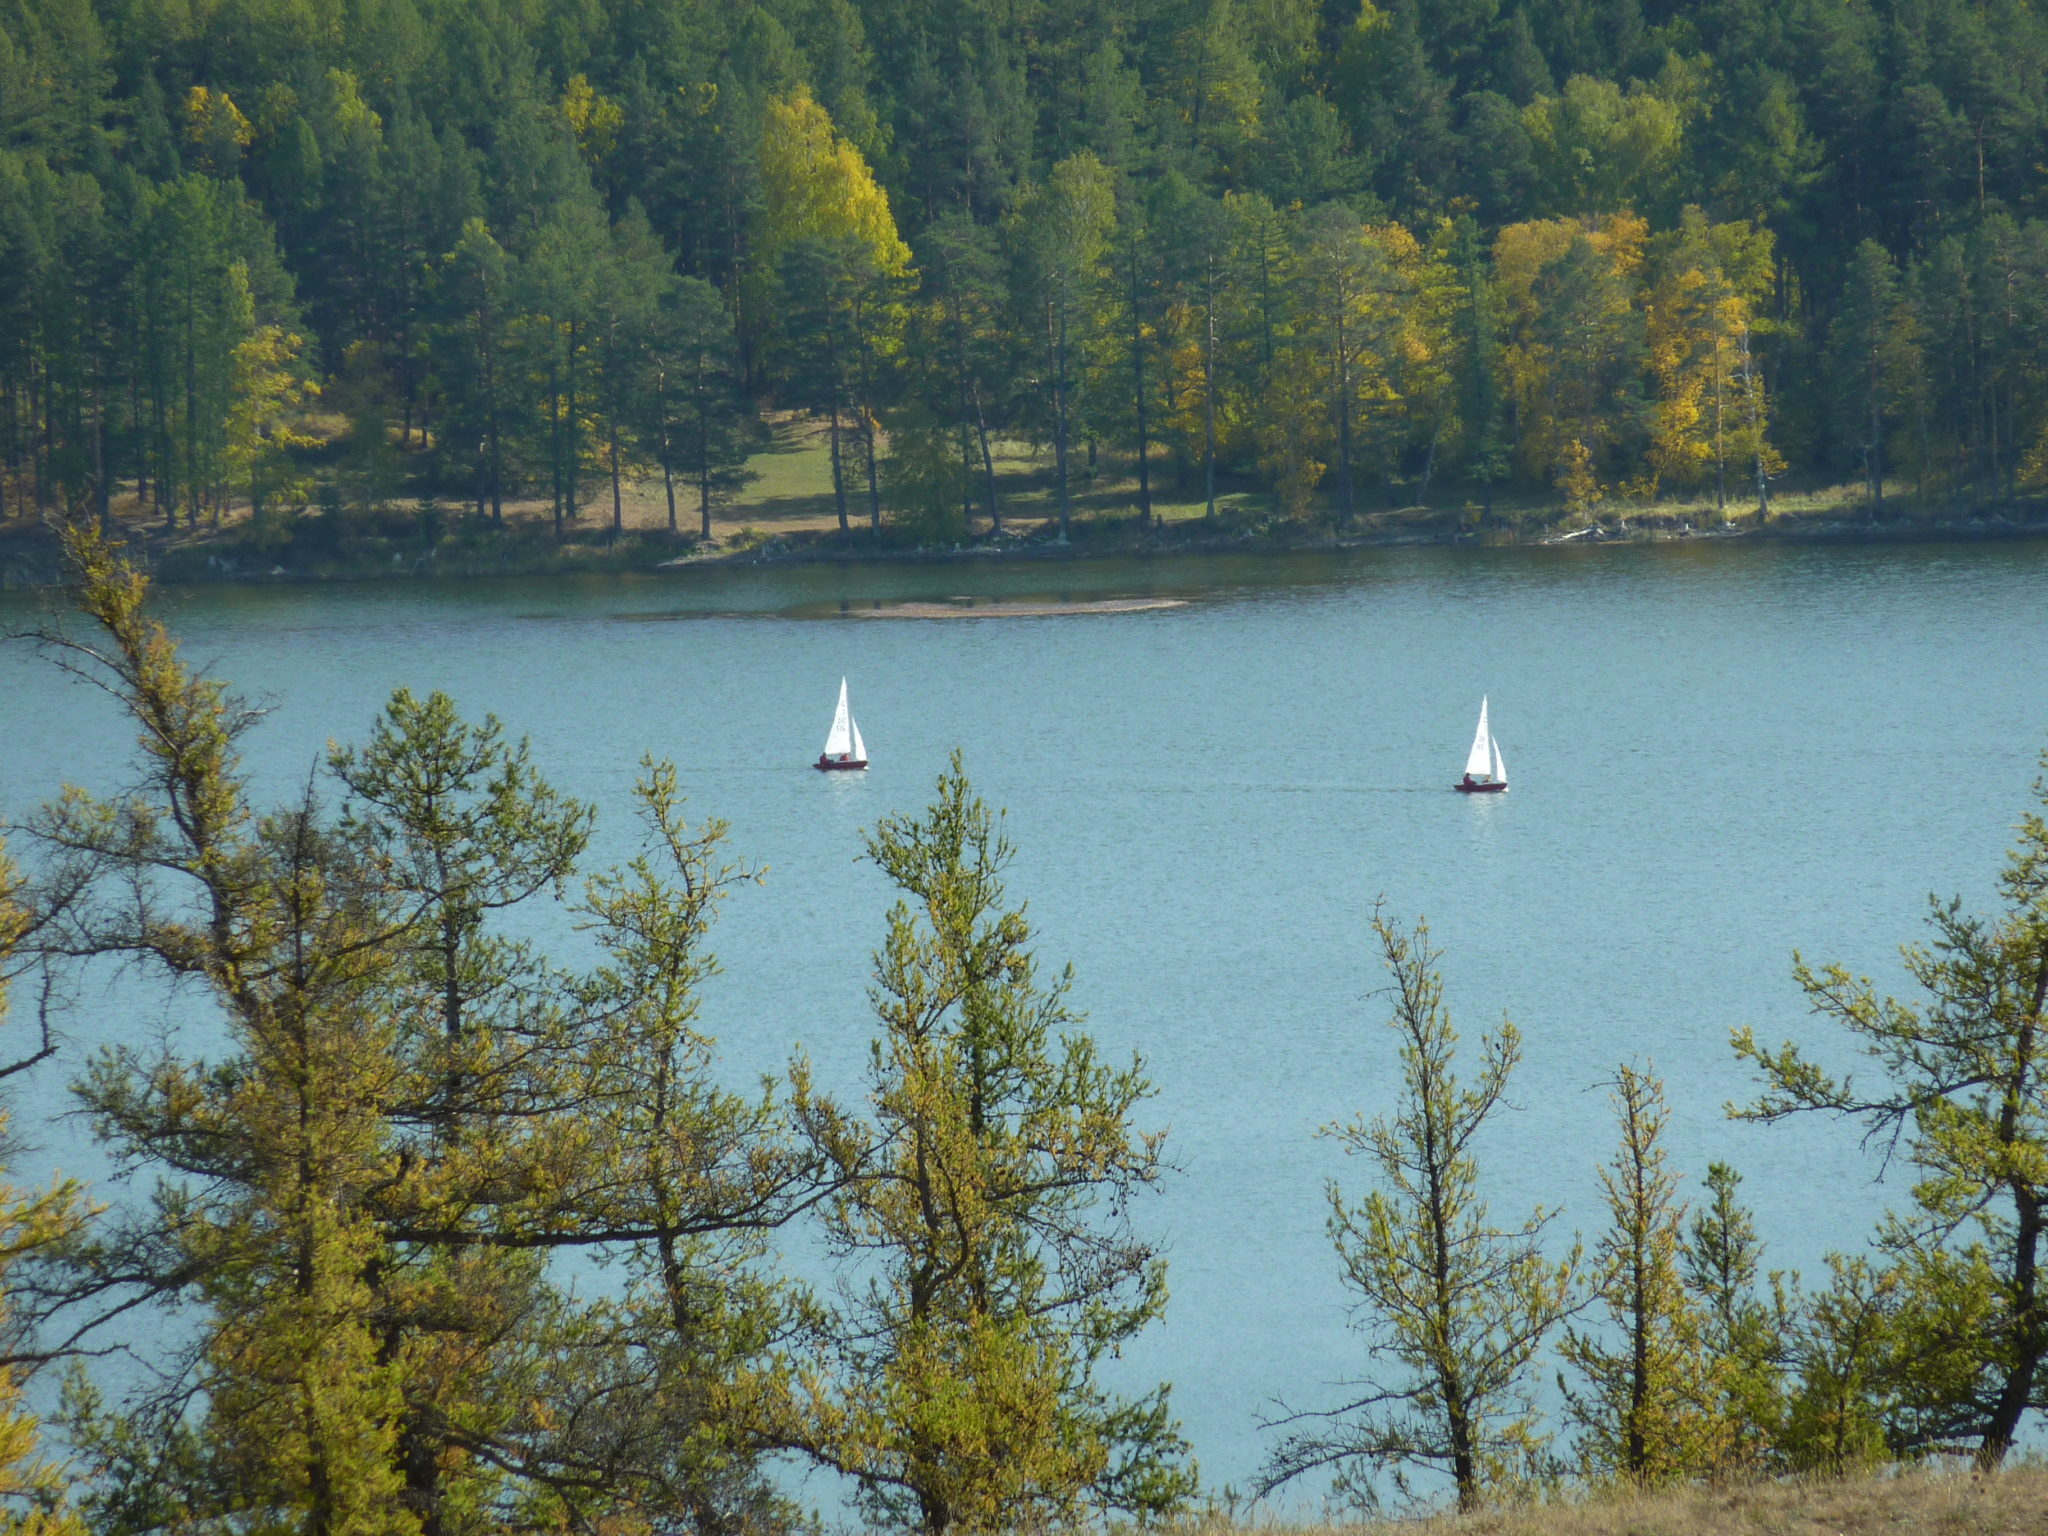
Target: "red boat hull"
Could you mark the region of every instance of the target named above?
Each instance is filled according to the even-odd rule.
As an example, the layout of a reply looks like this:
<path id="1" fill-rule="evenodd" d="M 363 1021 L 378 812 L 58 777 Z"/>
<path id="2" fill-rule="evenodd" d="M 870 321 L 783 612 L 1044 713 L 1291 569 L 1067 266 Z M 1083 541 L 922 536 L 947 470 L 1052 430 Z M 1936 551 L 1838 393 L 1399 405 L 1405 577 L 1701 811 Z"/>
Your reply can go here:
<path id="1" fill-rule="evenodd" d="M 864 770 L 869 766 L 867 760 L 835 759 L 822 755 L 813 766 L 821 771 L 853 771 Z"/>
<path id="2" fill-rule="evenodd" d="M 1477 782 L 1469 778 L 1454 785 L 1454 789 L 1463 793 L 1496 793 L 1505 792 L 1509 786 L 1504 782 Z"/>

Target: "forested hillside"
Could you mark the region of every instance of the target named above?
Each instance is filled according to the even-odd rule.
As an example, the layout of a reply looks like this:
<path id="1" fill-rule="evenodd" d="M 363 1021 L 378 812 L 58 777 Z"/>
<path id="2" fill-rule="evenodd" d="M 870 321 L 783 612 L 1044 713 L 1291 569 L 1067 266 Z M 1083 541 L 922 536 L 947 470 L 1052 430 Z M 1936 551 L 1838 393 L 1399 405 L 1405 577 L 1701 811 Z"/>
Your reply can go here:
<path id="1" fill-rule="evenodd" d="M 507 500 L 540 501 L 555 521 L 618 519 L 622 483 L 654 484 L 684 527 L 732 491 L 766 410 L 825 422 L 840 524 L 896 522 L 937 537 L 1002 518 L 990 443 L 1023 440 L 1044 450 L 1062 526 L 1080 480 L 1115 465 L 1143 513 L 1162 484 L 1212 506 L 1220 486 L 1262 493 L 1278 515 L 1345 520 L 1369 507 L 1546 493 L 1575 510 L 1665 491 L 1750 508 L 1785 474 L 1993 503 L 2048 475 L 2048 13 L 2028 0 L 1330 0 L 919 0 L 462 0 L 8 0 L 0 12 L 0 508 L 102 513 L 129 494 L 167 527 L 253 511 L 260 532 L 313 505 L 334 516 L 421 494 L 501 519 Z"/>

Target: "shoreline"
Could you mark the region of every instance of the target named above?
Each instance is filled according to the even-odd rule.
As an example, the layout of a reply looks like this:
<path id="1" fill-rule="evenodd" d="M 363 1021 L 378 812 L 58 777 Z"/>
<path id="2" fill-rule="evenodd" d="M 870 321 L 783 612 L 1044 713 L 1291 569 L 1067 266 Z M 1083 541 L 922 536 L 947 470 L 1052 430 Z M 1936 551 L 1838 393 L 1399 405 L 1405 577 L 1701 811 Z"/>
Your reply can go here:
<path id="1" fill-rule="evenodd" d="M 2048 537 L 2048 508 L 2030 507 L 2033 516 L 1982 515 L 1876 520 L 1819 515 L 1701 528 L 1620 519 L 1567 532 L 1472 529 L 1452 522 L 1449 512 L 1430 525 L 1387 526 L 1318 537 L 1218 532 L 1185 536 L 1081 537 L 1065 544 L 1039 537 L 931 548 L 807 538 L 679 553 L 666 538 L 630 532 L 624 540 L 519 545 L 511 537 L 410 553 L 383 543 L 348 561 L 292 566 L 223 540 L 164 541 L 159 530 L 120 530 L 164 585 L 254 585 L 507 578 L 610 574 L 673 575 L 737 567 L 839 565 L 1067 564 L 1109 559 L 1174 560 L 1228 555 L 1289 556 L 1400 548 L 1579 549 L 1696 543 L 1827 543 L 1860 545 L 2007 542 Z M 0 534 L 0 592 L 61 586 L 54 539 L 43 529 L 17 527 Z M 940 604 L 947 612 L 900 614 L 869 612 L 870 617 L 995 617 L 995 613 Z"/>
<path id="2" fill-rule="evenodd" d="M 938 620 L 1046 617 L 1133 613 L 1187 606 L 1186 598 L 1115 598 L 1049 601 L 965 598 L 932 601 L 906 601 L 848 610 L 851 617 L 876 620 Z"/>

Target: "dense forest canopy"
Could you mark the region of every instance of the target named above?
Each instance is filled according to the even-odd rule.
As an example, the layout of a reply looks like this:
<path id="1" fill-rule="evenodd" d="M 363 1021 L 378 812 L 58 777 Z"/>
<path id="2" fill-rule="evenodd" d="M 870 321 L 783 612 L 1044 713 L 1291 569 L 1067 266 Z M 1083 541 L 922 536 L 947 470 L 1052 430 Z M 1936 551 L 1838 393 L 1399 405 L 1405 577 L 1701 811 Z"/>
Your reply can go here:
<path id="1" fill-rule="evenodd" d="M 336 497 L 370 506 L 404 483 L 499 516 L 506 497 L 542 497 L 561 526 L 641 476 L 705 510 L 733 487 L 764 408 L 828 420 L 839 514 L 945 529 L 982 514 L 1000 522 L 989 438 L 1023 439 L 1051 451 L 1064 521 L 1070 479 L 1109 457 L 1135 467 L 1141 511 L 1160 472 L 1214 502 L 1219 476 L 1293 514 L 1426 499 L 1433 486 L 1548 488 L 1575 508 L 1667 491 L 1765 505 L 1781 471 L 2001 499 L 2042 471 L 2048 15 L 2027 0 L 1601 0 L 1156 0 L 1108 4 L 775 0 L 764 3 L 375 0 L 8 0 L 0 19 L 0 413 L 7 509 L 100 506 L 127 485 L 166 519 L 304 505 L 301 423 L 314 402 L 355 428 Z"/>

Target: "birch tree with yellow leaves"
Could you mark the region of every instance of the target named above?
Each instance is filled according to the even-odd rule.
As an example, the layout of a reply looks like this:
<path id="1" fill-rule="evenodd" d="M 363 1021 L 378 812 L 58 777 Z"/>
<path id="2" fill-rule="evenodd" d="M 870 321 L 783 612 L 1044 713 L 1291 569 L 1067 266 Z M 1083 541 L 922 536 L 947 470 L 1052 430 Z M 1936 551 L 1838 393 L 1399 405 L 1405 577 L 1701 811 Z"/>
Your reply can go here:
<path id="1" fill-rule="evenodd" d="M 1313 214 L 1290 272 L 1296 316 L 1289 363 L 1318 379 L 1329 436 L 1315 455 L 1336 470 L 1337 515 L 1347 524 L 1357 513 L 1357 472 L 1367 465 L 1389 474 L 1397 465 L 1419 407 L 1423 414 L 1448 403 L 1448 376 L 1441 368 L 1449 344 L 1442 308 L 1425 300 L 1426 257 L 1415 237 L 1399 224 L 1368 225 L 1340 206 L 1331 205 Z M 1283 450 L 1276 457 L 1283 463 L 1298 459 L 1298 451 Z"/>
<path id="2" fill-rule="evenodd" d="M 1685 489 L 1711 484 L 1717 513 L 1726 514 L 1729 464 L 1752 469 L 1765 497 L 1770 476 L 1782 470 L 1782 461 L 1768 441 L 1768 406 L 1751 339 L 1760 329 L 1755 313 L 1775 277 L 1770 233 L 1741 222 L 1711 225 L 1699 208 L 1688 206 L 1676 231 L 1658 241 L 1646 318 L 1649 364 L 1658 389 L 1651 419 L 1649 463 L 1662 480 Z"/>
<path id="3" fill-rule="evenodd" d="M 263 325 L 242 340 L 233 352 L 231 398 L 223 457 L 230 484 L 239 484 L 249 500 L 252 517 L 260 531 L 269 528 L 275 499 L 305 494 L 294 472 L 293 453 L 318 442 L 300 426 L 303 408 L 321 392 L 302 359 L 303 338 L 276 325 Z"/>
<path id="4" fill-rule="evenodd" d="M 759 152 L 761 204 L 753 239 L 754 265 L 742 306 L 759 313 L 775 295 L 783 313 L 784 373 L 802 393 L 806 404 L 828 414 L 834 487 L 842 530 L 846 527 L 844 415 L 849 411 L 867 486 L 871 527 L 879 531 L 881 520 L 877 426 L 885 369 L 899 347 L 907 316 L 902 297 L 912 279 L 909 248 L 900 236 L 887 197 L 857 146 L 838 132 L 825 109 L 803 88 L 767 103 Z"/>
<path id="5" fill-rule="evenodd" d="M 1514 409 L 1519 454 L 1525 473 L 1562 480 L 1569 474 L 1590 481 L 1602 471 L 1625 467 L 1623 451 L 1640 436 L 1645 405 L 1642 393 L 1644 353 L 1643 315 L 1637 299 L 1648 225 L 1632 215 L 1622 214 L 1596 219 L 1557 219 L 1507 226 L 1495 240 L 1495 278 L 1508 329 L 1502 356 Z"/>

